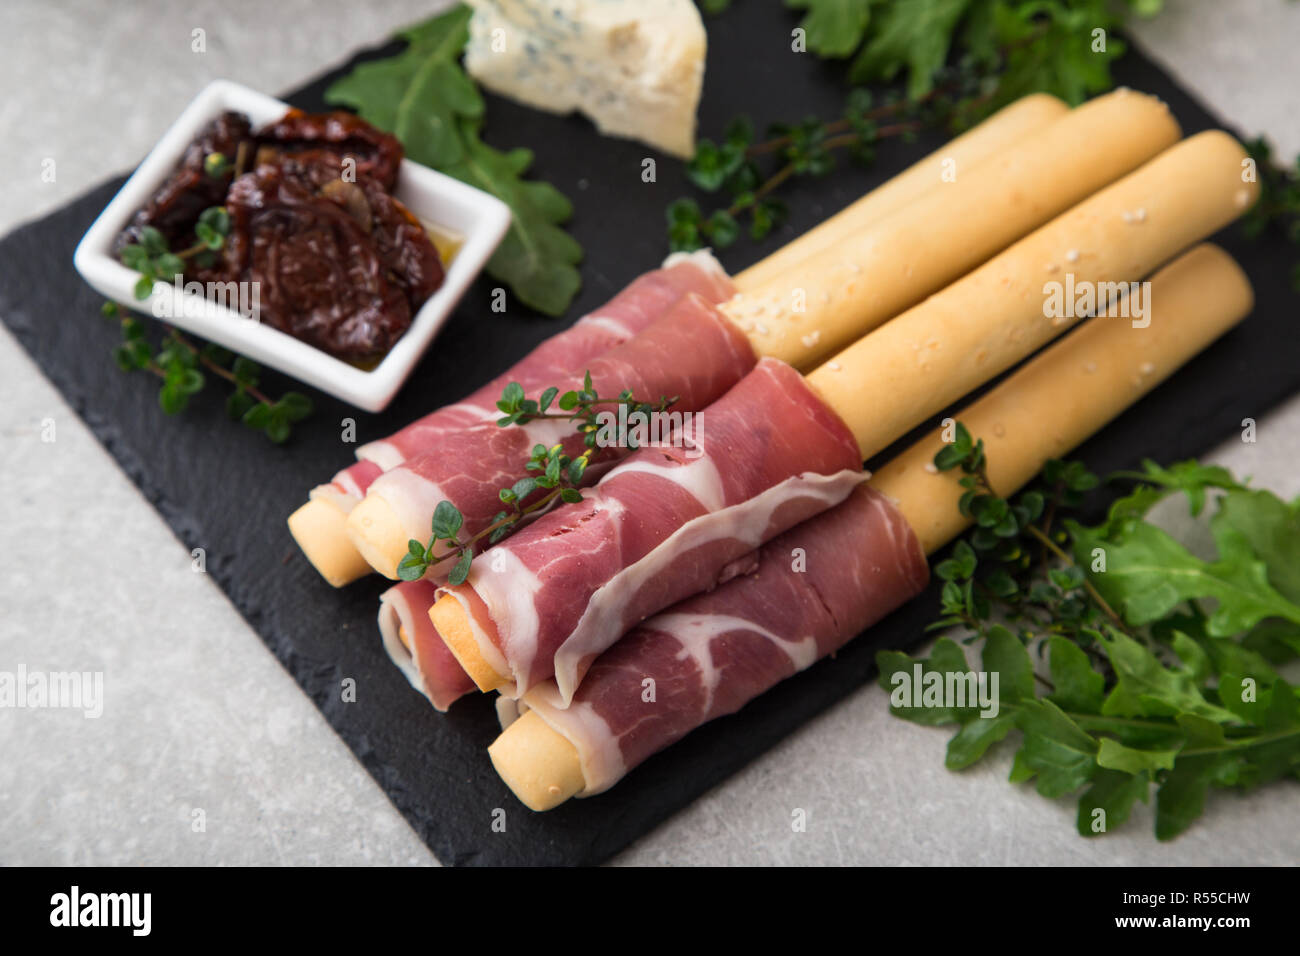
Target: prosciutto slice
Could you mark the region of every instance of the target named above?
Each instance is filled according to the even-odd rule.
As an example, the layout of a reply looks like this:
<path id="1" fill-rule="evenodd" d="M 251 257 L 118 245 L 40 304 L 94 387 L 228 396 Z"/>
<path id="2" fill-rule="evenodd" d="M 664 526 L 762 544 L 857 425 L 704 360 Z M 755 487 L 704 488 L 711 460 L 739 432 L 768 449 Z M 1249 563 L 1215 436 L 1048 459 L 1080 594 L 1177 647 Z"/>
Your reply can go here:
<path id="1" fill-rule="evenodd" d="M 453 702 L 476 688 L 439 636 L 428 615 L 436 596 L 437 586 L 429 580 L 401 582 L 381 595 L 378 622 L 385 650 L 416 690 L 425 695 L 437 710 L 446 711 Z"/>
<path id="2" fill-rule="evenodd" d="M 541 419 L 522 425 L 500 428 L 494 420 L 501 414 L 494 407 L 490 420 L 460 428 L 442 437 L 436 450 L 416 457 L 380 475 L 367 493 L 379 495 L 390 505 L 410 538 L 427 539 L 435 507 L 445 499 L 455 505 L 463 515 L 462 535 L 472 536 L 490 525 L 502 508 L 499 492 L 527 474 L 523 469 L 535 445 L 561 445 L 572 458 L 584 452 L 583 436 L 572 421 Z M 756 358 L 746 336 L 705 299 L 691 292 L 639 334 L 589 363 L 587 368 L 597 395 L 616 396 L 626 388 L 642 399 L 677 398 L 668 415 L 679 421 L 689 412 L 698 412 L 718 399 L 753 367 Z M 624 456 L 631 450 L 623 443 L 598 448 L 592 462 L 607 465 Z M 563 391 L 583 389 L 582 371 L 548 382 Z M 452 562 L 435 565 L 431 573 L 445 577 Z"/>
<path id="3" fill-rule="evenodd" d="M 839 505 L 770 541 L 752 559 L 752 569 L 709 593 L 697 595 L 644 622 L 595 661 L 568 705 L 554 681 L 532 689 L 522 701 L 578 749 L 586 785 L 582 797 L 605 791 L 641 762 L 710 720 L 734 712 L 778 682 L 838 650 L 853 637 L 925 589 L 929 568 L 912 529 L 886 496 L 864 486 Z"/>
<path id="4" fill-rule="evenodd" d="M 694 593 L 706 591 L 737 572 L 733 563 L 776 535 L 844 500 L 865 477 L 857 444 L 847 426 L 812 391 L 795 369 L 775 359 L 762 359 L 748 376 L 684 428 L 678 442 L 643 448 L 607 474 L 582 500 L 547 514 L 474 560 L 466 585 L 446 590 L 465 606 L 480 651 L 487 663 L 510 681 L 501 692 L 515 698 L 554 676 L 562 702 L 570 700 L 592 662 L 642 619 Z"/>
<path id="5" fill-rule="evenodd" d="M 630 339 L 664 314 L 684 296 L 694 293 L 715 304 L 734 295 L 734 288 L 717 261 L 707 252 L 671 255 L 660 269 L 641 275 L 605 305 L 539 345 L 523 359 L 460 402 L 441 408 L 410 424 L 388 438 L 361 446 L 357 452 L 358 462 L 339 472 L 329 483 L 313 488 L 310 498 L 326 498 L 348 513 L 380 474 L 417 455 L 435 449 L 447 434 L 495 417 L 495 404 L 506 384 L 516 380 L 531 394 L 576 371 L 581 372 L 591 360 Z"/>

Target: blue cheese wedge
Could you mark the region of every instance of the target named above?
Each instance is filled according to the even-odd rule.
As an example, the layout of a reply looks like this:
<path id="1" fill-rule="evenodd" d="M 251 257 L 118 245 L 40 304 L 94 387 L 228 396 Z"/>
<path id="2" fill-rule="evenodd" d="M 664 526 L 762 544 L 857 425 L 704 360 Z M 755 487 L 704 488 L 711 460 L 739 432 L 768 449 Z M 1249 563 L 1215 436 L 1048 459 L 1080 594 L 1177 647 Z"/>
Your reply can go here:
<path id="1" fill-rule="evenodd" d="M 671 154 L 685 157 L 693 154 L 696 110 L 701 92 L 707 43 L 703 24 L 694 0 L 467 0 L 474 9 L 465 56 L 466 68 L 484 87 L 528 105 L 556 113 L 583 112 L 604 134 L 640 140 Z"/>

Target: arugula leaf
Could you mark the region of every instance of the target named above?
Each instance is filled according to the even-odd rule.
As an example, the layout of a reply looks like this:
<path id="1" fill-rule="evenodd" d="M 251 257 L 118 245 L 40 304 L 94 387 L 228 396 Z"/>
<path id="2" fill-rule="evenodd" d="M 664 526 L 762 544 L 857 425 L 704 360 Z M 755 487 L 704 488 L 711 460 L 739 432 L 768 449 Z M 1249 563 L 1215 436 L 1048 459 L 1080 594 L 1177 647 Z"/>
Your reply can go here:
<path id="1" fill-rule="evenodd" d="M 786 6 L 792 9 L 800 9 L 808 11 L 799 24 L 805 30 L 807 49 L 821 57 L 830 58 L 844 58 L 850 56 L 862 42 L 870 17 L 870 9 L 873 2 L 878 3 L 882 0 L 785 0 Z"/>
<path id="2" fill-rule="evenodd" d="M 462 131 L 466 152 L 463 162 L 448 167 L 442 171 L 496 195 L 511 207 L 513 216 L 509 231 L 488 263 L 488 273 L 510 285 L 526 304 L 548 315 L 562 314 L 582 284 L 576 266 L 582 259 L 582 247 L 559 226 L 573 215 L 571 202 L 549 183 L 525 180 L 522 176 L 532 162 L 532 151 L 520 148 L 504 153 L 483 144 L 472 126 L 462 120 Z"/>
<path id="3" fill-rule="evenodd" d="M 1077 830 L 1081 835 L 1090 837 L 1100 835 L 1120 826 L 1127 821 L 1134 803 L 1139 799 L 1144 803 L 1148 800 L 1150 783 L 1148 775 L 1144 772 L 1133 775 L 1113 770 L 1101 769 L 1094 775 L 1091 785 L 1080 798 L 1078 806 Z M 1105 824 L 1103 829 L 1094 829 L 1094 821 Z M 1104 811 L 1104 818 L 1094 815 L 1097 810 Z"/>
<path id="4" fill-rule="evenodd" d="M 1089 574 L 1090 580 L 1112 606 L 1121 609 L 1128 624 L 1140 627 L 1166 616 L 1184 601 L 1201 598 L 1216 598 L 1219 604 L 1206 625 L 1210 636 L 1229 636 L 1248 628 L 1267 617 L 1280 617 L 1300 624 L 1300 608 L 1285 599 L 1269 584 L 1264 562 L 1254 558 L 1237 536 L 1225 534 L 1219 536 L 1221 559 L 1213 563 L 1200 560 L 1164 531 L 1146 522 L 1134 523 L 1115 538 L 1108 538 L 1097 529 L 1086 528 L 1073 521 L 1065 522 L 1074 540 L 1076 559 L 1081 566 L 1088 567 L 1097 548 L 1106 554 L 1106 571 Z"/>
<path id="5" fill-rule="evenodd" d="M 399 36 L 410 43 L 404 51 L 387 59 L 363 63 L 331 85 L 324 96 L 328 102 L 354 108 L 370 123 L 397 136 L 411 159 L 441 170 L 464 159 L 464 145 L 457 126 L 458 118 L 483 119 L 484 103 L 479 91 L 458 63 L 468 37 L 468 23 L 473 11 L 460 5 L 449 12 L 401 32 Z"/>
<path id="6" fill-rule="evenodd" d="M 511 208 L 512 220 L 508 234 L 487 264 L 487 273 L 510 286 L 523 303 L 547 315 L 562 315 L 582 283 L 576 265 L 582 260 L 581 246 L 559 226 L 572 216 L 572 204 L 551 184 L 524 179 L 533 157 L 529 149 L 499 151 L 481 141 L 480 133 L 484 118 L 484 102 L 477 88 L 458 62 L 467 38 L 471 9 L 462 5 L 400 33 L 409 45 L 394 57 L 362 64 L 330 86 L 324 97 L 328 102 L 353 108 L 370 123 L 399 137 L 409 158 L 496 195 Z"/>
<path id="7" fill-rule="evenodd" d="M 922 724 L 956 724 L 944 764 L 954 770 L 970 767 L 1015 730 L 1021 735 L 1010 773 L 1011 782 L 1035 781 L 1037 792 L 1052 799 L 1079 791 L 1077 829 L 1085 837 L 1112 831 L 1127 821 L 1134 803 L 1156 788 L 1155 834 L 1171 840 L 1202 815 L 1211 788 L 1246 790 L 1287 776 L 1300 779 L 1300 694 L 1279 676 L 1278 667 L 1300 657 L 1300 608 L 1274 586 L 1293 589 L 1298 506 L 1243 486 L 1225 469 L 1186 461 L 1166 468 L 1147 461 L 1139 473 L 1122 474 L 1143 484 L 1111 505 L 1106 522 L 1091 528 L 1066 519 L 1067 534 L 1051 527 L 1058 516 L 1083 505 L 1082 492 L 1096 486 L 1097 478 L 1077 463 L 1048 462 L 1040 486 L 1012 501 L 997 497 L 989 481 L 984 445 L 959 426 L 960 439 L 935 457 L 936 469 L 963 471 L 961 513 L 977 527 L 934 571 L 943 580 L 940 626 L 961 625 L 974 632 L 964 643 L 982 642 L 984 676 L 999 675 L 999 710 L 994 718 L 939 694 L 893 713 Z M 1144 518 L 1153 503 L 1175 492 L 1185 495 L 1193 512 L 1204 510 L 1212 489 L 1221 490 L 1210 525 L 1219 553 L 1216 561 L 1203 561 Z M 943 637 L 927 661 L 888 651 L 877 655 L 884 687 L 888 675 L 960 672 L 969 687 L 966 656 L 958 644 Z M 1091 571 L 1094 548 L 1105 551 L 1105 568 Z M 1055 555 L 1063 566 L 1032 560 L 1035 553 Z M 1047 677 L 1034 674 L 1038 658 L 1046 659 Z"/>
<path id="8" fill-rule="evenodd" d="M 1221 551 L 1225 541 L 1234 549 L 1243 548 L 1256 555 L 1266 565 L 1268 580 L 1279 593 L 1292 602 L 1300 602 L 1300 502 L 1286 503 L 1269 491 L 1240 489 L 1226 494 L 1219 503 L 1219 508 L 1211 522 L 1211 527 Z"/>
<path id="9" fill-rule="evenodd" d="M 946 61 L 958 21 L 971 5 L 972 0 L 893 0 L 880 15 L 878 29 L 850 67 L 850 82 L 892 81 L 904 67 L 908 72 L 907 91 L 913 99 L 926 95 L 934 88 L 934 76 Z"/>
<path id="10" fill-rule="evenodd" d="M 980 718 L 969 720 L 949 742 L 945 759 L 945 766 L 951 770 L 962 769 L 978 761 L 992 745 L 1004 739 L 1011 730 L 1015 729 L 1016 718 L 1014 713 L 1000 713 L 996 718 Z"/>
<path id="11" fill-rule="evenodd" d="M 1077 723 L 1048 699 L 1022 702 L 1017 713 L 1017 725 L 1024 735 L 1021 751 L 1026 766 L 1036 772 L 1038 793 L 1049 798 L 1057 798 L 1073 792 L 1090 780 L 1095 772 L 1099 743 L 1079 727 Z"/>
<path id="12" fill-rule="evenodd" d="M 1197 683 L 1188 673 L 1167 668 L 1147 649 L 1127 635 L 1112 629 L 1108 635 L 1102 637 L 1101 642 L 1118 679 L 1102 708 L 1102 714 L 1113 716 L 1171 716 L 1177 714 L 1191 714 L 1219 722 L 1232 721 L 1235 716 L 1230 712 L 1207 702 L 1199 691 Z"/>
<path id="13" fill-rule="evenodd" d="M 1076 644 L 1062 636 L 1054 636 L 1048 640 L 1050 678 L 1055 689 L 1049 698 L 1063 710 L 1089 714 L 1100 714 L 1103 702 L 1105 681 L 1103 677 L 1093 669 L 1086 653 Z"/>

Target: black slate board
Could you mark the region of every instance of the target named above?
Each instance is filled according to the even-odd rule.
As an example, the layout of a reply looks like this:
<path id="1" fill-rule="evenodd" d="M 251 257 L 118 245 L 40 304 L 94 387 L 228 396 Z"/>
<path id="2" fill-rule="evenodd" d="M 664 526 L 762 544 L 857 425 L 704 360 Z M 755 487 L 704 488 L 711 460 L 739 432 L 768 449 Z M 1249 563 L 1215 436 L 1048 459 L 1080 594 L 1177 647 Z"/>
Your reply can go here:
<path id="1" fill-rule="evenodd" d="M 317 413 L 283 449 L 225 420 L 216 388 L 176 421 L 159 412 L 153 380 L 119 373 L 110 357 L 116 326 L 98 317 L 99 298 L 74 274 L 71 261 L 74 245 L 122 182 L 112 181 L 0 242 L 0 262 L 24 264 L 0 275 L 0 316 L 188 548 L 206 548 L 209 572 L 441 860 L 448 864 L 588 864 L 603 861 L 872 677 L 875 649 L 914 645 L 933 616 L 934 594 L 917 599 L 840 653 L 650 760 L 610 793 L 538 816 L 523 809 L 497 779 L 484 753 L 498 726 L 486 697 L 463 700 L 445 717 L 433 712 L 388 662 L 376 637 L 374 615 L 383 582 L 366 580 L 338 593 L 325 585 L 296 550 L 283 522 L 309 489 L 352 458 L 339 439 L 339 420 L 354 417 L 362 441 L 382 436 L 429 409 L 456 399 L 663 258 L 663 212 L 668 200 L 687 192 L 679 163 L 659 158 L 657 183 L 641 182 L 642 145 L 601 138 L 583 120 L 556 118 L 492 98 L 487 140 L 500 145 L 527 145 L 536 151 L 535 174 L 555 183 L 575 201 L 574 233 L 586 249 L 583 292 L 564 320 L 547 320 L 520 309 L 496 316 L 487 308 L 491 282 L 479 280 L 388 412 L 372 417 L 319 395 Z M 1260 301 L 1253 317 L 1079 451 L 1097 471 L 1130 466 L 1145 455 L 1165 462 L 1195 455 L 1300 388 L 1293 344 L 1297 302 L 1285 280 L 1292 250 L 1276 236 L 1249 243 L 1231 232 L 1219 238 L 1250 272 Z M 793 16 L 776 4 L 744 4 L 709 22 L 711 45 L 700 131 L 716 136 L 735 113 L 748 111 L 759 125 L 812 112 L 832 115 L 844 89 L 833 66 L 788 51 Z M 844 172 L 790 192 L 791 220 L 765 248 L 771 250 L 940 144 L 931 134 L 914 145 L 888 144 L 874 169 Z M 1148 61 L 1133 52 L 1117 67 L 1119 81 L 1165 98 L 1189 133 L 1221 125 Z M 287 97 L 303 109 L 323 108 L 323 88 L 340 69 Z M 744 240 L 722 257 L 730 269 L 744 268 L 758 253 Z M 340 703 L 340 681 L 357 680 L 357 702 Z M 492 832 L 493 808 L 507 809 L 507 832 Z M 272 393 L 291 386 L 268 372 Z"/>

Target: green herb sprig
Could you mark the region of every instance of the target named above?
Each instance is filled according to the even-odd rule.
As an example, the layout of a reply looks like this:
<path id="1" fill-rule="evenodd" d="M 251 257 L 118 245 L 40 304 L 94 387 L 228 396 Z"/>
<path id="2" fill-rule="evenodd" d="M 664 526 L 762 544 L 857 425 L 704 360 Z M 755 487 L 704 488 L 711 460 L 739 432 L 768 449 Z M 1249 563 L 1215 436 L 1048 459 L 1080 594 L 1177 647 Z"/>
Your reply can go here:
<path id="1" fill-rule="evenodd" d="M 134 295 L 137 300 L 147 299 L 152 294 L 154 281 L 170 282 L 184 273 L 187 261 L 192 261 L 201 268 L 210 268 L 215 264 L 217 253 L 223 248 L 230 229 L 230 215 L 223 206 L 207 208 L 200 216 L 195 227 L 196 242 L 188 248 L 173 253 L 162 233 L 154 226 L 146 226 L 140 231 L 140 242 L 126 245 L 120 252 L 121 263 L 140 274 L 134 289 Z"/>
<path id="2" fill-rule="evenodd" d="M 507 508 L 497 513 L 489 526 L 462 542 L 459 535 L 464 523 L 463 514 L 448 500 L 441 501 L 434 512 L 430 539 L 424 543 L 410 538 L 407 554 L 398 565 L 398 577 L 408 581 L 421 579 L 430 567 L 452 558 L 456 559 L 448 580 L 455 586 L 465 581 L 479 541 L 495 544 L 516 529 L 525 518 L 558 502 L 575 503 L 581 500 L 580 488 L 585 472 L 595 454 L 599 429 L 597 405 L 629 405 L 629 414 L 664 411 L 678 400 L 675 396 L 652 403 L 637 399 L 630 390 L 623 390 L 615 400 L 598 396 L 588 370 L 581 389 L 560 392 L 557 386 L 544 389 L 537 399 L 528 399 L 520 382 L 506 384 L 496 407 L 503 413 L 496 423 L 503 428 L 543 419 L 572 420 L 583 437 L 586 450 L 574 458 L 564 453 L 562 443 L 549 447 L 537 443 L 523 469 L 529 473 L 498 493 Z M 636 448 L 634 436 L 627 435 L 628 447 Z M 546 493 L 534 499 L 539 489 Z"/>
<path id="3" fill-rule="evenodd" d="M 896 674 L 970 672 L 963 645 L 982 644 L 982 670 L 999 675 L 998 715 L 981 718 L 979 706 L 890 707 L 895 715 L 922 724 L 959 726 L 947 749 L 946 765 L 955 771 L 974 764 L 1014 731 L 1021 735 L 1010 775 L 1013 782 L 1034 781 L 1039 793 L 1053 799 L 1078 792 L 1077 830 L 1086 837 L 1114 831 L 1156 788 L 1155 833 L 1161 841 L 1176 837 L 1201 816 L 1211 787 L 1246 791 L 1284 777 L 1300 778 L 1300 697 L 1279 671 L 1300 656 L 1300 504 L 1242 484 L 1223 468 L 1188 461 L 1165 468 L 1144 461 L 1142 471 L 1112 475 L 1112 480 L 1138 482 L 1129 493 L 1114 500 L 1101 524 L 1087 527 L 1071 516 L 1100 480 L 1078 463 L 1049 462 L 1038 485 L 1012 500 L 999 497 L 989 483 L 985 448 L 959 424 L 954 441 L 935 456 L 936 469 L 962 471 L 960 509 L 976 526 L 934 570 L 943 583 L 938 627 L 963 626 L 969 633 L 960 643 L 943 636 L 926 659 L 890 651 L 877 654 L 881 686 L 890 691 Z M 1173 494 L 1183 495 L 1193 516 L 1202 512 L 1212 492 L 1218 501 L 1209 525 L 1219 551 L 1216 560 L 1201 560 L 1146 518 L 1152 506 Z"/>
<path id="4" fill-rule="evenodd" d="M 1287 167 L 1277 163 L 1266 140 L 1260 137 L 1246 143 L 1246 148 L 1255 162 L 1260 184 L 1260 199 L 1243 219 L 1243 229 L 1250 238 L 1258 237 L 1271 228 L 1279 228 L 1291 243 L 1300 245 L 1300 156 Z M 1300 260 L 1291 267 L 1290 279 L 1293 289 L 1300 294 Z"/>
<path id="5" fill-rule="evenodd" d="M 259 389 L 260 367 L 252 361 L 214 344 L 196 345 L 176 329 L 169 329 L 157 351 L 148 339 L 143 322 L 129 315 L 118 303 L 105 302 L 101 310 L 106 317 L 119 320 L 123 340 L 113 349 L 114 360 L 123 371 L 143 370 L 162 380 L 158 398 L 161 409 L 171 416 L 187 409 L 191 398 L 207 385 L 207 373 L 225 380 L 234 387 L 226 402 L 228 417 L 264 434 L 273 442 L 281 445 L 290 437 L 293 425 L 307 418 L 314 408 L 308 396 L 291 391 L 274 400 Z"/>
<path id="6" fill-rule="evenodd" d="M 875 143 L 890 136 L 912 137 L 921 125 L 961 130 L 1026 94 L 1046 91 L 1074 104 L 1113 85 L 1109 66 L 1127 49 L 1116 33 L 1128 16 L 1153 17 L 1164 6 L 1161 0 L 909 0 L 785 0 L 788 7 L 805 12 L 799 22 L 808 52 L 824 59 L 848 61 L 843 74 L 850 87 L 885 84 L 881 108 L 863 108 L 864 89 L 851 90 L 843 116 L 828 122 L 814 118 L 775 126 L 786 133 L 754 148 L 744 119 L 731 123 L 721 144 L 702 139 L 687 171 L 688 178 L 706 193 L 725 188 L 731 197 L 729 205 L 705 214 L 694 199 L 677 199 L 667 209 L 669 245 L 684 251 L 707 244 L 724 249 L 740 236 L 736 216 L 750 212 L 749 237 L 760 241 L 786 216 L 786 205 L 774 194 L 796 176 L 826 176 L 834 167 L 831 150 L 847 148 L 859 162 L 870 164 Z M 770 148 L 786 160 L 765 176 L 749 163 Z M 706 12 L 721 13 L 727 4 L 706 4 Z M 892 116 L 892 124 L 876 125 Z"/>
<path id="7" fill-rule="evenodd" d="M 537 444 L 524 468 L 533 473 L 517 480 L 511 487 L 499 489 L 499 498 L 508 508 L 498 512 L 490 525 L 462 542 L 459 534 L 463 526 L 463 515 L 450 501 L 444 500 L 437 505 L 432 520 L 431 536 L 426 544 L 414 539 L 408 540 L 408 551 L 397 568 L 399 579 L 410 581 L 421 579 L 431 567 L 447 560 L 455 559 L 448 582 L 457 586 L 466 580 L 478 543 L 486 539 L 488 544 L 494 544 L 513 531 L 524 518 L 549 507 L 557 501 L 575 503 L 581 500 L 581 493 L 577 490 L 592 454 L 590 447 L 575 459 L 563 454 L 560 444 L 550 448 Z M 539 489 L 547 492 L 530 503 L 526 503 Z M 440 542 L 444 546 L 440 554 L 436 550 Z"/>
<path id="8" fill-rule="evenodd" d="M 720 145 L 702 138 L 686 168 L 688 179 L 706 193 L 725 192 L 730 198 L 729 204 L 706 215 L 694 198 L 680 198 L 669 205 L 667 213 L 670 245 L 674 251 L 689 251 L 707 245 L 722 249 L 734 243 L 741 232 L 737 217 L 749 214 L 749 237 L 759 241 L 788 216 L 787 206 L 772 194 L 790 179 L 800 177 L 823 177 L 836 167 L 836 151 L 847 151 L 854 161 L 867 166 L 873 161 L 876 143 L 895 136 L 912 137 L 921 126 L 923 107 L 890 95 L 880 107 L 873 106 L 871 93 L 863 88 L 851 92 L 843 117 L 826 123 L 813 116 L 794 124 L 772 123 L 763 142 L 755 143 L 753 126 L 747 117 L 739 117 L 730 124 Z M 765 157 L 775 157 L 776 163 L 767 171 L 760 166 Z M 892 116 L 898 121 L 880 126 L 879 119 Z"/>
<path id="9" fill-rule="evenodd" d="M 496 422 L 501 427 L 526 423 L 540 419 L 570 420 L 575 422 L 577 430 L 584 434 L 584 442 L 588 448 L 594 448 L 599 434 L 598 406 L 627 405 L 629 417 L 636 414 L 648 415 L 664 411 L 676 403 L 678 397 L 662 397 L 655 403 L 636 398 L 630 389 L 621 391 L 616 398 L 600 397 L 594 388 L 590 372 L 586 371 L 582 389 L 565 391 L 562 395 L 556 387 L 546 388 L 537 399 L 526 399 L 524 388 L 515 381 L 505 387 L 496 407 L 504 414 Z M 635 436 L 629 434 L 626 438 L 629 447 L 636 449 Z"/>

